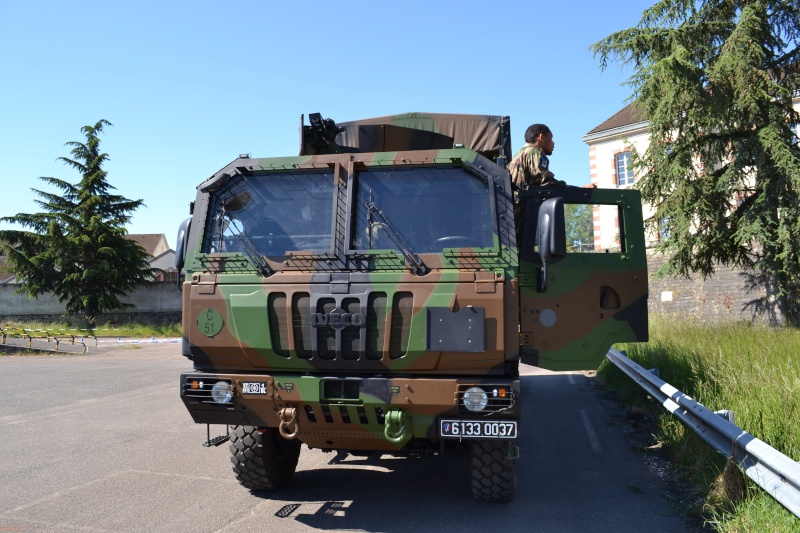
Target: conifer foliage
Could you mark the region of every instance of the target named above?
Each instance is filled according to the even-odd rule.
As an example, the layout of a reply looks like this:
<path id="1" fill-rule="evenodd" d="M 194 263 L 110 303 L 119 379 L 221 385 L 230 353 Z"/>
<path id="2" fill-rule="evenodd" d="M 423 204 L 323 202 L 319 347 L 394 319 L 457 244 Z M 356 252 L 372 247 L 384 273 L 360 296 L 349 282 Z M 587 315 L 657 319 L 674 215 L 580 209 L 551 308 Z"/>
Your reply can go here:
<path id="1" fill-rule="evenodd" d="M 649 224 L 665 236 L 659 247 L 670 255 L 668 274 L 709 276 L 720 264 L 750 268 L 752 288 L 766 289 L 766 297 L 753 299 L 752 305 L 765 312 L 774 323 L 800 325 L 800 207 L 800 152 L 797 135 L 798 115 L 792 106 L 800 88 L 800 4 L 794 1 L 760 0 L 661 0 L 644 12 L 637 27 L 616 32 L 591 47 L 604 70 L 611 61 L 632 67 L 632 101 L 649 122 L 650 144 L 646 151 L 633 156 L 644 200 L 656 208 Z"/>
<path id="2" fill-rule="evenodd" d="M 83 315 L 90 326 L 94 326 L 97 314 L 127 307 L 120 298 L 138 286 L 149 281 L 157 271 L 150 268 L 146 251 L 134 241 L 126 238 L 125 226 L 130 220 L 132 212 L 144 204 L 141 200 L 129 200 L 112 192 L 115 188 L 107 182 L 107 172 L 102 169 L 109 155 L 101 152 L 99 135 L 110 123 L 104 119 L 91 126 L 81 128 L 87 142 L 68 142 L 72 158 L 60 157 L 59 160 L 78 171 L 83 176 L 77 184 L 51 177 L 40 177 L 43 181 L 59 190 L 60 194 L 31 189 L 41 198 L 35 201 L 44 212 L 29 214 L 21 213 L 1 220 L 22 226 L 23 230 L 0 230 L 0 243 L 7 257 L 8 265 L 21 284 L 18 292 L 33 298 L 45 293 L 53 293 L 63 303 L 67 314 Z"/>

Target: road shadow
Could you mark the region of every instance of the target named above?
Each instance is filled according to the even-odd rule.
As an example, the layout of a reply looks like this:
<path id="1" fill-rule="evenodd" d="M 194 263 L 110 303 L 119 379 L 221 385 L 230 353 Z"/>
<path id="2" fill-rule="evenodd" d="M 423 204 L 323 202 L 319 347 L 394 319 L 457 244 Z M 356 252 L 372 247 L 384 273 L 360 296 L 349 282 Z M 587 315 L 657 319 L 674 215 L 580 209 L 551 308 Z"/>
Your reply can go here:
<path id="1" fill-rule="evenodd" d="M 683 521 L 664 498 L 664 489 L 632 450 L 596 398 L 595 387 L 583 376 L 547 375 L 522 376 L 523 418 L 518 443 L 521 455 L 517 463 L 517 489 L 513 501 L 502 505 L 472 500 L 469 449 L 447 450 L 444 455 L 394 458 L 389 456 L 345 457 L 332 452 L 329 460 L 312 470 L 298 471 L 291 487 L 279 492 L 254 492 L 258 497 L 282 503 L 273 514 L 277 519 L 296 521 L 308 527 L 323 530 L 351 530 L 403 532 L 416 528 L 423 530 L 494 530 L 500 528 L 518 531 L 560 531 L 671 532 L 688 530 Z M 583 419 L 590 415 L 595 440 L 587 439 Z"/>

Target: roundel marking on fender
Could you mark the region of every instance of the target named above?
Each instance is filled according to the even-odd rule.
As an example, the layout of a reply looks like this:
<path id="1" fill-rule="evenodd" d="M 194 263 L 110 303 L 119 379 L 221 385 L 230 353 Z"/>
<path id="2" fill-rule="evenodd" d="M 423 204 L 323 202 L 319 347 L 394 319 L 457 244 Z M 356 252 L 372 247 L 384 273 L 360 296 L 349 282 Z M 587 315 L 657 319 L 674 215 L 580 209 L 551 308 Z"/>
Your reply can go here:
<path id="1" fill-rule="evenodd" d="M 221 331 L 223 324 L 223 319 L 221 314 L 216 309 L 208 308 L 201 311 L 198 317 L 197 322 L 198 327 L 203 334 L 208 337 L 212 337 L 216 335 Z"/>

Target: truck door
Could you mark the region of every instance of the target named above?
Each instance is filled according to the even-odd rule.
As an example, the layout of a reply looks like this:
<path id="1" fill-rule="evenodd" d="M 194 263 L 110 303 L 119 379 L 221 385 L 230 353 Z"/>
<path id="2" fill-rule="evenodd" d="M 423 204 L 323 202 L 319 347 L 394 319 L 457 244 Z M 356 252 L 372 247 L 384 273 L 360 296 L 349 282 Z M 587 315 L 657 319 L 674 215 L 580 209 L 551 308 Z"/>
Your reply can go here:
<path id="1" fill-rule="evenodd" d="M 520 193 L 525 204 L 519 248 L 520 258 L 520 338 L 522 361 L 547 369 L 560 371 L 596 369 L 613 343 L 644 341 L 648 338 L 647 299 L 648 295 L 646 255 L 640 192 L 631 190 L 587 189 L 568 187 L 543 187 Z"/>

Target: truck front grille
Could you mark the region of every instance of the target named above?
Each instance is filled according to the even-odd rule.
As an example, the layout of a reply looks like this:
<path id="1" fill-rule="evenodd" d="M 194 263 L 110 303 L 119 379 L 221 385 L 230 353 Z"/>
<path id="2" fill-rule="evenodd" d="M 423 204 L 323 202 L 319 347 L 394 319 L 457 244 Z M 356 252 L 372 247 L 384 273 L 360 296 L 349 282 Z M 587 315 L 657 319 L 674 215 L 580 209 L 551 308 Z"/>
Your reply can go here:
<path id="1" fill-rule="evenodd" d="M 269 327 L 274 352 L 287 358 L 293 354 L 302 359 L 337 360 L 345 361 L 395 359 L 407 354 L 410 328 L 413 311 L 413 294 L 409 292 L 398 292 L 390 296 L 383 292 L 372 292 L 361 294 L 334 295 L 328 294 L 321 295 L 305 292 L 289 293 L 270 293 L 268 300 Z M 344 313 L 351 323 L 336 324 L 334 319 L 328 319 L 334 313 Z"/>
<path id="2" fill-rule="evenodd" d="M 362 425 L 384 425 L 386 413 L 381 407 L 375 407 L 356 405 L 326 405 L 324 404 L 315 408 L 309 405 L 304 405 L 301 412 L 305 414 L 305 420 L 301 420 L 301 424 L 306 427 L 306 423 L 311 424 L 313 428 L 320 425 L 333 424 L 339 425 L 344 424 L 358 423 Z"/>

